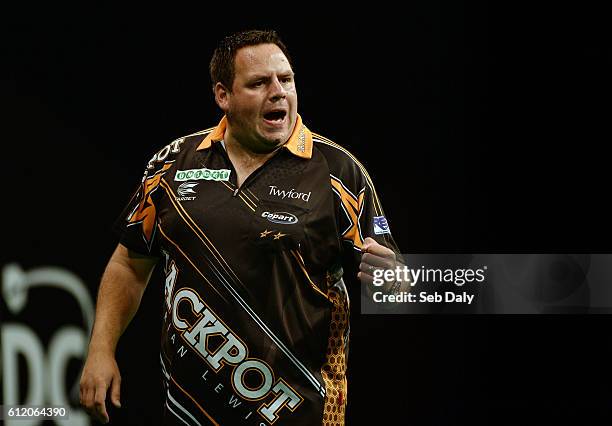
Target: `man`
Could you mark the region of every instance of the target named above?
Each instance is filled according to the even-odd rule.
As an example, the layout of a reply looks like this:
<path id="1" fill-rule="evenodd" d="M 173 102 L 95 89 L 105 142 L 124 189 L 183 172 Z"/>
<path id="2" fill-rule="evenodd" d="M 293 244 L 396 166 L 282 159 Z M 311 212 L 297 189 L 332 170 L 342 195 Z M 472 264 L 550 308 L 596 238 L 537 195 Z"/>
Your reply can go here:
<path id="1" fill-rule="evenodd" d="M 105 423 L 109 420 L 105 404 L 107 392 L 113 405 L 120 406 L 120 375 L 114 355 L 117 341 L 137 309 L 154 266 L 161 261 L 166 273 L 161 361 L 166 395 L 163 424 L 343 425 L 347 392 L 345 375 L 348 340 L 348 297 L 342 274 L 349 283 L 359 277 L 364 285 L 371 285 L 374 267 L 394 267 L 397 249 L 391 237 L 379 201 L 365 169 L 348 151 L 309 130 L 297 112 L 297 94 L 288 51 L 274 31 L 249 31 L 226 37 L 215 51 L 210 66 L 215 100 L 225 115 L 216 127 L 175 140 L 156 154 L 148 164 L 141 185 L 122 217 L 120 243 L 110 260 L 100 286 L 94 327 L 81 382 L 81 402 L 91 414 Z"/>

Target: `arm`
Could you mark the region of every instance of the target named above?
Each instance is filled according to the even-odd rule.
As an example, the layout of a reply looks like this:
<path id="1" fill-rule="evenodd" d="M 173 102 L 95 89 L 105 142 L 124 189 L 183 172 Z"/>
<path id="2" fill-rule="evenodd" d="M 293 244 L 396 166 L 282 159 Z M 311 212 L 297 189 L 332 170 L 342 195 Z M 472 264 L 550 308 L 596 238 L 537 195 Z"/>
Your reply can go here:
<path id="1" fill-rule="evenodd" d="M 125 246 L 119 244 L 108 263 L 102 278 L 97 299 L 96 316 L 89 348 L 80 383 L 80 399 L 81 403 L 89 413 L 103 423 L 107 423 L 109 419 L 106 409 L 105 402 L 107 390 L 111 387 L 111 400 L 115 406 L 120 407 L 120 383 L 121 379 L 115 357 L 115 351 L 119 338 L 137 311 L 143 294 L 151 275 L 157 259 L 140 255 L 128 250 Z"/>

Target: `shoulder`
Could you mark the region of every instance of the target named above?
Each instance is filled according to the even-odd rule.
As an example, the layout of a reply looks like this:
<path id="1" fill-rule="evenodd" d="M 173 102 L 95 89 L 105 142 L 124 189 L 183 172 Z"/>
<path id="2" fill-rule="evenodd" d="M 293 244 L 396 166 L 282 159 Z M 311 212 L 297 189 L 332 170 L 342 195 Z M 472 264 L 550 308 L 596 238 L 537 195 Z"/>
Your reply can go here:
<path id="1" fill-rule="evenodd" d="M 214 127 L 206 129 L 177 138 L 165 145 L 154 154 L 148 162 L 145 171 L 144 178 L 165 171 L 170 168 L 180 155 L 186 152 L 193 152 L 197 147 L 214 128 Z"/>
<path id="2" fill-rule="evenodd" d="M 357 187 L 361 188 L 365 186 L 370 182 L 370 178 L 365 167 L 350 151 L 339 144 L 319 134 L 313 132 L 312 134 L 314 149 L 322 154 L 328 165 L 332 179 L 335 178 L 356 189 Z"/>

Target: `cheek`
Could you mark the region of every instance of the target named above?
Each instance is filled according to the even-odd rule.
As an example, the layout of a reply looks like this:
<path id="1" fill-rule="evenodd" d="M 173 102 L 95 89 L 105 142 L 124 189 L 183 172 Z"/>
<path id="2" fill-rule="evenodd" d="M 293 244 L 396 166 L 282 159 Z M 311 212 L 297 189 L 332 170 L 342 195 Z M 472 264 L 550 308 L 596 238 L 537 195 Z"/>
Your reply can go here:
<path id="1" fill-rule="evenodd" d="M 294 91 L 288 93 L 288 97 L 287 97 L 292 106 L 297 107 L 298 102 L 297 93 Z"/>
<path id="2" fill-rule="evenodd" d="M 249 127 L 252 120 L 250 115 L 248 111 L 244 109 L 244 105 L 233 105 L 229 112 L 232 117 L 233 121 L 241 127 Z"/>
<path id="3" fill-rule="evenodd" d="M 258 115 L 260 110 L 259 104 L 257 99 L 250 98 L 245 98 L 241 99 L 241 101 L 237 103 L 234 110 L 239 113 L 245 117 L 253 117 Z"/>

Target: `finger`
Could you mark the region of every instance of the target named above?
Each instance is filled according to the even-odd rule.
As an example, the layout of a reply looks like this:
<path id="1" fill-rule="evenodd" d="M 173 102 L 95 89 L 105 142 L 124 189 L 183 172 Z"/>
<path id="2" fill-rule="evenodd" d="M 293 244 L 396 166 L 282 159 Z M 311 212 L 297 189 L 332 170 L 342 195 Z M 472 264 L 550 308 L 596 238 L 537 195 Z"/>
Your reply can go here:
<path id="1" fill-rule="evenodd" d="M 120 398 L 120 392 L 121 378 L 118 373 L 113 379 L 111 387 L 111 400 L 114 405 L 119 408 L 121 407 Z"/>
<path id="2" fill-rule="evenodd" d="M 370 288 L 373 284 L 373 277 L 363 272 L 359 272 L 357 275 L 358 278 L 362 284 L 367 286 L 367 288 Z"/>
<path id="3" fill-rule="evenodd" d="M 367 252 L 372 244 L 377 244 L 375 240 L 374 239 L 370 237 L 366 237 L 363 244 L 362 249 L 365 252 Z"/>
<path id="4" fill-rule="evenodd" d="M 359 271 L 360 271 L 366 274 L 373 276 L 376 267 L 370 264 L 363 262 L 362 261 L 359 265 Z"/>
<path id="5" fill-rule="evenodd" d="M 363 253 L 370 253 L 374 255 L 395 260 L 396 258 L 395 252 L 389 248 L 377 243 L 373 238 L 368 237 L 365 240 L 362 250 Z"/>
<path id="6" fill-rule="evenodd" d="M 391 258 L 395 259 L 395 252 L 389 248 L 382 245 L 378 243 L 374 240 L 370 238 L 371 243 L 366 246 L 366 250 L 363 250 L 367 253 L 371 253 L 375 255 L 387 258 Z"/>
<path id="7" fill-rule="evenodd" d="M 376 277 L 380 279 L 384 279 L 384 275 L 386 270 L 389 269 L 393 269 L 391 268 L 376 267 L 372 265 L 367 263 L 361 262 L 359 265 L 359 271 L 371 277 L 372 278 Z"/>
<path id="8" fill-rule="evenodd" d="M 388 248 L 384 246 L 379 243 L 374 239 L 371 237 L 367 237 L 364 241 L 363 245 L 362 246 L 362 251 L 365 252 L 378 252 L 381 248 L 389 250 Z"/>
<path id="9" fill-rule="evenodd" d="M 394 259 L 385 257 L 378 256 L 370 253 L 364 253 L 361 258 L 361 262 L 372 265 L 376 267 L 383 268 L 392 269 L 395 267 L 395 263 Z"/>
<path id="10" fill-rule="evenodd" d="M 82 386 L 82 404 L 86 411 L 90 414 L 92 413 L 93 405 L 94 389 L 90 382 L 85 382 Z"/>
<path id="11" fill-rule="evenodd" d="M 79 392 L 79 402 L 81 406 L 84 406 L 85 404 L 85 386 L 83 382 L 80 383 Z"/>
<path id="12" fill-rule="evenodd" d="M 97 418 L 103 423 L 108 423 L 109 419 L 105 404 L 106 394 L 108 387 L 104 382 L 100 382 L 96 387 L 95 391 L 94 402 L 94 413 Z"/>

